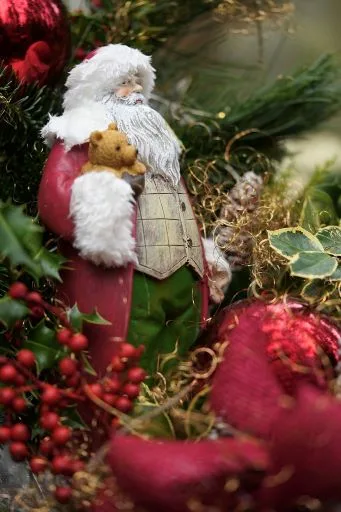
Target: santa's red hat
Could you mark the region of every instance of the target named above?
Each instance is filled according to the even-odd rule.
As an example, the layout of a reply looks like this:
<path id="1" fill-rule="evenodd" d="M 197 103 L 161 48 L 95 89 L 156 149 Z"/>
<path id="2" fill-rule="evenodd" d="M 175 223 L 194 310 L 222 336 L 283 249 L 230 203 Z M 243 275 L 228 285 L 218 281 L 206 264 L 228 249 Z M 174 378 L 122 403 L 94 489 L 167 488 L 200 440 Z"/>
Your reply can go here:
<path id="1" fill-rule="evenodd" d="M 99 48 L 90 53 L 84 61 L 76 66 L 70 71 L 66 84 L 67 91 L 64 96 L 64 109 L 73 108 L 78 104 L 85 99 L 89 99 L 95 95 L 110 93 L 115 85 L 119 86 L 126 76 L 133 75 L 137 75 L 140 79 L 144 96 L 148 100 L 154 87 L 155 77 L 155 71 L 151 64 L 151 57 L 145 55 L 140 51 L 121 44 L 111 44 Z"/>

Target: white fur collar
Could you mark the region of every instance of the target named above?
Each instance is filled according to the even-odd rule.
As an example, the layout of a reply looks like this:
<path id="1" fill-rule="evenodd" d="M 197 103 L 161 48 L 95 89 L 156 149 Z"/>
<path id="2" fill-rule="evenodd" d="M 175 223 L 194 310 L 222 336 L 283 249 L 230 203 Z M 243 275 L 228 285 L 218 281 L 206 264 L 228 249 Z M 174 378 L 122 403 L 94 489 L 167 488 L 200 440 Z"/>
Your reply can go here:
<path id="1" fill-rule="evenodd" d="M 104 105 L 98 102 L 88 100 L 81 106 L 66 111 L 60 116 L 51 116 L 48 122 L 42 129 L 41 134 L 47 144 L 51 147 L 56 139 L 63 140 L 67 152 L 74 146 L 88 142 L 90 133 L 96 130 L 101 131 L 107 129 L 110 120 L 105 109 Z"/>

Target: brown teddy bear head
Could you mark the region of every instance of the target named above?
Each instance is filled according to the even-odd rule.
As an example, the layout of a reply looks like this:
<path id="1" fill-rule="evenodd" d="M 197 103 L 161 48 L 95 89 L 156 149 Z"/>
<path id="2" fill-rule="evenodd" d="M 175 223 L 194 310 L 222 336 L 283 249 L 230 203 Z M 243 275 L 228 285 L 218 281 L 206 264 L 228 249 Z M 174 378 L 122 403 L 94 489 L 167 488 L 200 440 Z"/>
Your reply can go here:
<path id="1" fill-rule="evenodd" d="M 101 165 L 117 169 L 131 166 L 135 163 L 137 155 L 137 150 L 129 143 L 125 134 L 117 130 L 117 126 L 113 123 L 111 123 L 106 131 L 97 131 L 93 132 L 90 137 L 89 150 L 89 161 L 94 165 Z"/>

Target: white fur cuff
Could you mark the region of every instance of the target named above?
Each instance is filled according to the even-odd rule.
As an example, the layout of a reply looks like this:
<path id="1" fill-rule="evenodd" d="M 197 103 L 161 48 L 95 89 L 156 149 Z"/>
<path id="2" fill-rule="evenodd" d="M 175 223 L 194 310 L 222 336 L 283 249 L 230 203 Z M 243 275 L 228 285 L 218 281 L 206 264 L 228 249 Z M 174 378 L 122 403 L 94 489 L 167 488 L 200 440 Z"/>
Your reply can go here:
<path id="1" fill-rule="evenodd" d="M 70 208 L 70 215 L 75 223 L 74 247 L 78 249 L 82 257 L 91 261 L 97 265 L 103 265 L 107 267 L 113 267 L 124 266 L 131 262 L 136 263 L 135 241 L 132 235 L 133 225 L 134 202 L 133 191 L 128 183 L 118 178 L 108 171 L 102 172 L 89 172 L 75 179 L 72 189 Z"/>

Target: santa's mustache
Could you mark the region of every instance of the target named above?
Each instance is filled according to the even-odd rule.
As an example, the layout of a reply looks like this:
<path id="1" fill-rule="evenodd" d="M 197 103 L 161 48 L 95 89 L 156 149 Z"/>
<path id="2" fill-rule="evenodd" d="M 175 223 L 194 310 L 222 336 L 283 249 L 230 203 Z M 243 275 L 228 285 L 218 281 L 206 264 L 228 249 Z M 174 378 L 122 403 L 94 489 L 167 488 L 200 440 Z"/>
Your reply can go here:
<path id="1" fill-rule="evenodd" d="M 131 105 L 146 104 L 146 99 L 142 93 L 132 92 L 126 96 L 118 96 L 117 93 L 113 93 L 111 97 L 113 98 L 111 99 L 115 101 L 118 103 L 127 105 Z"/>

